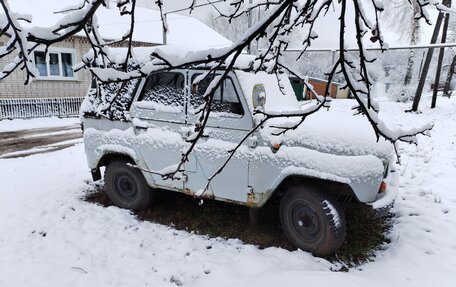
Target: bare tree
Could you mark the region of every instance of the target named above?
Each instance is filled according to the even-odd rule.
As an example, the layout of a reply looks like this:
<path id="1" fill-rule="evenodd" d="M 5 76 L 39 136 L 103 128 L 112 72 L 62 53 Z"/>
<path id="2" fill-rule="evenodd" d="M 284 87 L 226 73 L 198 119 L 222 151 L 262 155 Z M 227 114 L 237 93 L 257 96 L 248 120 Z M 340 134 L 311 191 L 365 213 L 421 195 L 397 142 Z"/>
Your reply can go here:
<path id="1" fill-rule="evenodd" d="M 206 23 L 216 31 L 230 40 L 234 42 L 244 35 L 251 25 L 257 22 L 260 11 L 254 10 L 248 14 L 244 14 L 236 18 L 230 19 L 226 17 L 221 17 L 218 13 L 211 12 L 208 16 Z M 254 40 L 249 44 L 248 48 L 248 52 L 252 54 L 258 54 L 259 45 L 258 41 Z M 235 12 L 231 8 L 228 13 L 229 14 Z"/>
<path id="2" fill-rule="evenodd" d="M 416 15 L 420 15 L 420 6 L 418 1 L 402 0 L 394 0 L 390 1 L 386 1 L 387 8 L 390 13 L 385 13 L 385 18 L 389 23 L 390 27 L 393 28 L 400 38 L 406 41 L 411 45 L 417 45 L 421 37 L 421 25 L 420 21 L 415 20 Z M 408 86 L 411 82 L 412 78 L 416 55 L 415 50 L 411 49 L 408 56 L 408 60 L 404 80 L 404 86 Z"/>
<path id="3" fill-rule="evenodd" d="M 146 77 L 152 73 L 180 68 L 189 68 L 197 65 L 207 67 L 209 71 L 196 79 L 194 83 L 206 78 L 213 79 L 204 94 L 205 103 L 200 107 L 198 121 L 193 125 L 192 133 L 187 140 L 190 144 L 173 170 L 161 175 L 166 179 L 174 179 L 178 175 L 198 141 L 203 135 L 211 110 L 214 94 L 241 54 L 253 41 L 260 39 L 268 44 L 249 64 L 245 69 L 252 72 L 265 71 L 276 75 L 285 71 L 305 81 L 304 77 L 286 65 L 283 59 L 284 51 L 290 46 L 290 37 L 295 30 L 301 29 L 301 56 L 317 36 L 314 27 L 317 21 L 325 16 L 332 5 L 337 6 L 339 13 L 339 25 L 338 29 L 339 47 L 338 58 L 328 73 L 328 81 L 324 95 L 316 95 L 317 102 L 304 110 L 286 113 L 273 113 L 261 110 L 254 111 L 259 120 L 253 128 L 229 154 L 224 165 L 209 178 L 206 188 L 210 185 L 211 180 L 222 170 L 239 147 L 248 136 L 269 120 L 275 118 L 297 118 L 294 123 L 275 127 L 274 135 L 279 135 L 295 129 L 308 117 L 328 104 L 330 83 L 336 73 L 342 74 L 357 102 L 356 110 L 369 120 L 378 139 L 382 137 L 393 144 L 397 151 L 397 142 L 417 143 L 417 134 L 426 134 L 432 127 L 432 123 L 408 130 L 387 127 L 379 117 L 379 105 L 372 99 L 370 90 L 372 83 L 367 69 L 375 59 L 364 48 L 366 38 L 386 50 L 379 18 L 384 9 L 383 0 L 341 0 L 337 1 L 329 0 L 258 0 L 251 4 L 244 4 L 242 0 L 229 0 L 232 10 L 228 13 L 219 15 L 231 22 L 257 9 L 264 11 L 262 18 L 230 47 L 199 52 L 191 58 L 172 58 L 156 49 L 149 61 L 131 69 L 128 64 L 131 58 L 131 43 L 135 20 L 135 0 L 118 0 L 117 4 L 120 14 L 130 18 L 131 24 L 130 31 L 120 41 L 126 41 L 128 47 L 122 66 L 112 61 L 108 43 L 103 40 L 98 30 L 95 13 L 100 6 L 106 4 L 106 0 L 83 0 L 79 6 L 71 7 L 58 13 L 66 13 L 65 17 L 49 29 L 27 29 L 21 24 L 33 21 L 29 17 L 12 12 L 6 1 L 2 1 L 1 5 L 7 20 L 1 27 L 1 35 L 8 34 L 10 39 L 0 50 L 0 58 L 15 52 L 16 58 L 1 71 L 0 78 L 4 78 L 20 66 L 27 71 L 25 82 L 29 83 L 38 73 L 30 58 L 33 51 L 40 45 L 47 47 L 80 31 L 84 31 L 92 47 L 90 52 L 84 57 L 82 65 L 78 65 L 76 69 L 87 68 L 102 83 L 126 83 L 134 79 Z M 354 25 L 359 54 L 355 57 L 346 51 L 346 25 Z M 446 8 L 432 0 L 416 0 L 419 5 L 419 12 L 414 18 L 429 21 L 426 10 L 430 5 L 442 9 Z M 353 6 L 355 18 L 347 16 L 347 5 Z M 161 10 L 163 0 L 155 0 Z M 191 3 L 190 10 L 195 7 L 196 0 Z M 372 9 L 364 9 L 368 5 Z M 165 29 L 167 24 L 163 22 Z"/>
<path id="4" fill-rule="evenodd" d="M 235 41 L 245 34 L 249 27 L 249 18 L 246 14 L 231 20 L 225 17 L 220 17 L 220 15 L 215 12 L 210 12 L 207 18 L 206 23 L 216 31 L 231 41 Z"/>

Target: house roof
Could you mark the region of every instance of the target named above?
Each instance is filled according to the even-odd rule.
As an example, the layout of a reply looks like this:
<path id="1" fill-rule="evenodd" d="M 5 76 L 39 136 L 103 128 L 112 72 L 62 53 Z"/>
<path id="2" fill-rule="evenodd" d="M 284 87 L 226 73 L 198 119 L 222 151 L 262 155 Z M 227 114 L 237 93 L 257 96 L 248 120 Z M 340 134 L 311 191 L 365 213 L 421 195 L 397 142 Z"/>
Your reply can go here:
<path id="1" fill-rule="evenodd" d="M 197 19 L 192 17 L 175 14 L 167 14 L 168 29 L 167 40 L 168 44 L 187 45 L 199 47 L 219 47 L 228 46 L 233 43 Z M 25 14 L 30 14 L 33 16 L 31 24 L 23 24 L 28 26 L 49 27 L 54 26 L 56 22 L 65 17 L 65 14 L 56 14 L 53 12 L 72 6 L 80 4 L 81 0 L 12 0 L 8 2 L 13 11 Z M 133 38 L 134 41 L 153 44 L 163 44 L 162 26 L 161 17 L 158 11 L 140 7 L 136 7 L 135 20 L 135 28 Z M 116 6 L 113 2 L 110 8 L 100 7 L 96 13 L 102 37 L 108 40 L 120 39 L 130 28 L 130 15 L 120 16 Z M 78 36 L 85 36 L 83 32 L 78 32 Z"/>

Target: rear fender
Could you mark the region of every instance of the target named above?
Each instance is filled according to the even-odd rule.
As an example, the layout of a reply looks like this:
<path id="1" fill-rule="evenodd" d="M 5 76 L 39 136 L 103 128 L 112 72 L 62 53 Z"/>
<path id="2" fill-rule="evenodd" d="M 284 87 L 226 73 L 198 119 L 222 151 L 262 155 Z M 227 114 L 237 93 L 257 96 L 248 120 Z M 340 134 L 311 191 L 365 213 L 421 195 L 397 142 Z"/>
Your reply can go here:
<path id="1" fill-rule="evenodd" d="M 110 144 L 100 145 L 96 150 L 97 155 L 95 160 L 91 162 L 91 171 L 93 179 L 97 180 L 101 179 L 100 167 L 107 166 L 110 162 L 114 161 L 121 160 L 125 161 L 133 165 L 138 167 L 141 171 L 149 186 L 155 187 L 155 182 L 151 174 L 146 171 L 145 164 L 141 157 L 132 149 L 127 147 L 114 145 Z"/>

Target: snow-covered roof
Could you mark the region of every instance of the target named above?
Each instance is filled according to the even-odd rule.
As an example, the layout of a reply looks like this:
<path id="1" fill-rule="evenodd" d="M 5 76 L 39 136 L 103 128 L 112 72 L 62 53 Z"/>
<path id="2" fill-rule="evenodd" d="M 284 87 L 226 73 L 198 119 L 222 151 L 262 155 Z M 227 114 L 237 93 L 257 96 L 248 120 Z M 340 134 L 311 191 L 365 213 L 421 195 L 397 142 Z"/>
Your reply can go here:
<path id="1" fill-rule="evenodd" d="M 231 45 L 230 41 L 197 19 L 192 17 L 174 14 L 167 15 L 168 29 L 167 40 L 168 44 L 189 45 L 196 47 L 221 47 Z M 21 13 L 33 15 L 32 23 L 27 25 L 42 27 L 51 27 L 66 15 L 53 13 L 67 7 L 80 4 L 82 0 L 10 0 L 9 4 L 12 10 Z M 163 41 L 161 17 L 159 11 L 149 9 L 140 7 L 136 7 L 135 22 L 135 29 L 133 39 L 135 41 L 154 44 L 162 44 Z M 115 3 L 111 3 L 110 8 L 100 7 L 96 13 L 98 20 L 101 35 L 106 39 L 112 40 L 121 38 L 129 29 L 130 25 L 130 15 L 120 16 Z M 83 32 L 79 32 L 77 36 L 85 36 Z"/>
<path id="2" fill-rule="evenodd" d="M 210 58 L 216 58 L 228 52 L 231 47 L 225 47 L 205 48 L 201 46 L 185 45 L 159 45 L 151 47 L 134 47 L 131 49 L 133 61 L 144 64 L 144 67 L 140 70 L 145 74 L 149 74 L 157 67 L 153 64 L 148 65 L 152 58 L 156 58 L 152 54 L 160 55 L 161 59 L 164 59 L 173 66 L 180 66 L 193 61 Z M 127 48 L 119 47 L 109 48 L 109 59 L 114 64 L 122 64 L 125 60 Z M 242 54 L 238 56 L 233 69 L 248 69 L 255 59 L 255 56 L 246 54 Z M 93 57 L 93 52 L 90 50 L 87 56 L 89 58 Z M 226 61 L 227 63 L 231 61 L 231 55 Z"/>

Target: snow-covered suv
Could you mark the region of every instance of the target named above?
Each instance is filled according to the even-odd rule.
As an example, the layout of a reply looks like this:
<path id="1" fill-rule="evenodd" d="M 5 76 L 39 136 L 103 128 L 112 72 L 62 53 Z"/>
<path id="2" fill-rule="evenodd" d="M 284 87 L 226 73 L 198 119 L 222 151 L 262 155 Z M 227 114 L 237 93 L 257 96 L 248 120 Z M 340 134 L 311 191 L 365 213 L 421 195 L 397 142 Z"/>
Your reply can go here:
<path id="1" fill-rule="evenodd" d="M 160 175 L 174 168 L 189 145 L 186 139 L 191 133 L 192 126 L 200 115 L 194 113 L 203 103 L 202 95 L 211 79 L 200 82 L 197 89 L 191 89 L 193 80 L 206 70 L 176 70 L 151 74 L 146 78 L 113 85 L 100 85 L 88 94 L 82 108 L 85 150 L 94 180 L 101 179 L 100 167 L 106 166 L 104 179 L 107 193 L 114 203 L 120 207 L 136 209 L 146 207 L 154 197 L 154 190 L 158 188 L 196 196 L 214 173 L 223 165 L 229 153 L 254 126 L 258 120 L 254 114 L 255 90 L 264 90 L 267 98 L 262 108 L 267 112 L 299 110 L 302 104 L 296 100 L 291 86 L 286 76 L 269 75 L 265 72 L 249 73 L 235 67 L 215 93 L 212 111 L 204 133 L 182 169 L 179 179 L 165 179 Z M 305 121 L 303 125 L 280 136 L 273 136 L 271 132 L 277 124 L 285 124 L 272 121 L 251 135 L 237 151 L 220 174 L 216 175 L 203 197 L 225 201 L 250 207 L 253 214 L 274 195 L 281 196 L 280 217 L 285 235 L 294 246 L 320 256 L 334 253 L 344 241 L 346 229 L 344 215 L 345 208 L 356 203 L 369 205 L 380 214 L 388 209 L 396 198 L 396 189 L 394 164 L 396 159 L 390 145 L 377 143 L 368 127 L 359 128 L 361 120 L 345 122 L 328 112 L 320 112 Z"/>

